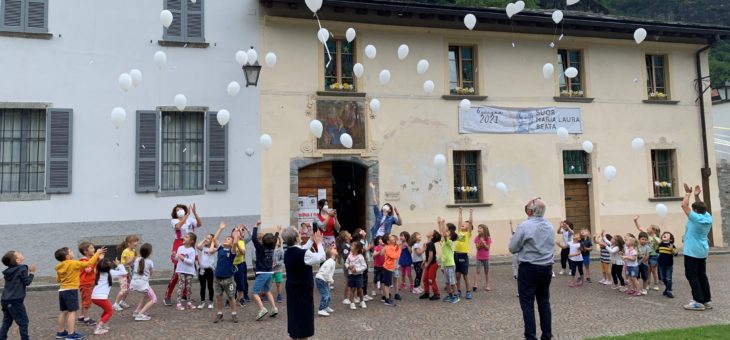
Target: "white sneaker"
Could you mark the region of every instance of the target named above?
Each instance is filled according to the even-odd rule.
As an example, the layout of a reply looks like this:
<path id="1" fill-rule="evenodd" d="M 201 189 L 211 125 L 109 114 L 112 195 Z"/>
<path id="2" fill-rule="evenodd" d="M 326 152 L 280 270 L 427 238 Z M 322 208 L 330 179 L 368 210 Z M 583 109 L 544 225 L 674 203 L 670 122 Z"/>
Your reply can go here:
<path id="1" fill-rule="evenodd" d="M 326 311 L 329 313 L 333 313 L 334 311 L 332 308 L 328 307 L 327 307 Z"/>
<path id="2" fill-rule="evenodd" d="M 360 297 L 355 297 L 353 302 L 355 303 L 359 303 L 361 302 L 359 298 Z"/>
<path id="3" fill-rule="evenodd" d="M 363 301 L 370 301 L 374 299 L 368 295 L 364 295 L 363 297 Z"/>
<path id="4" fill-rule="evenodd" d="M 331 315 L 325 310 L 319 310 L 318 313 L 319 316 L 327 317 Z"/>
<path id="5" fill-rule="evenodd" d="M 356 310 L 356 304 L 354 303 L 350 303 L 350 309 L 352 310 Z"/>
<path id="6" fill-rule="evenodd" d="M 559 273 L 559 275 L 564 275 L 565 273 L 564 269 L 563 271 L 562 269 Z"/>
<path id="7" fill-rule="evenodd" d="M 139 315 L 135 317 L 135 321 L 147 321 L 151 320 L 151 317 L 143 314 L 139 314 Z"/>
<path id="8" fill-rule="evenodd" d="M 125 308 L 130 308 L 130 305 L 125 302 L 127 301 L 122 301 L 118 304 L 122 307 Z"/>
<path id="9" fill-rule="evenodd" d="M 212 302 L 208 304 L 208 309 L 212 309 L 214 308 L 214 304 Z"/>
<path id="10" fill-rule="evenodd" d="M 360 303 L 360 307 L 364 309 L 368 307 L 367 306 L 365 302 L 364 301 Z"/>
<path id="11" fill-rule="evenodd" d="M 117 311 L 121 311 L 123 310 L 123 306 L 122 308 L 119 304 L 114 304 L 113 307 L 114 310 Z"/>
<path id="12" fill-rule="evenodd" d="M 641 295 L 647 295 L 648 291 L 647 293 L 647 289 L 643 289 L 640 291 Z"/>
<path id="13" fill-rule="evenodd" d="M 372 291 L 371 295 L 374 296 L 376 296 L 377 292 L 376 291 Z"/>
<path id="14" fill-rule="evenodd" d="M 556 276 L 556 275 L 553 271 L 552 273 L 552 277 L 555 278 Z M 562 276 L 562 271 L 561 274 Z"/>
<path id="15" fill-rule="evenodd" d="M 135 318 L 140 314 L 136 312 L 133 312 L 132 317 Z"/>
<path id="16" fill-rule="evenodd" d="M 201 303 L 201 304 L 197 306 L 197 309 L 204 309 L 205 307 L 205 303 Z"/>
<path id="17" fill-rule="evenodd" d="M 349 299 L 345 299 L 342 301 L 342 305 L 343 304 L 347 305 L 352 303 Z"/>

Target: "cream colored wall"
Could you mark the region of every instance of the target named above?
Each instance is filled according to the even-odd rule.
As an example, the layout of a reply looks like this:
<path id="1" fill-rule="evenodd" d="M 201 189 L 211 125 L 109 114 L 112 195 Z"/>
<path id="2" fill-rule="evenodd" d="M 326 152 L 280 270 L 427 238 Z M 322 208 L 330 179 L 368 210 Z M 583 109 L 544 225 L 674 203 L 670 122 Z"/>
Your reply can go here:
<path id="1" fill-rule="evenodd" d="M 380 199 L 386 192 L 400 192 L 400 201 L 393 203 L 399 207 L 405 221 L 403 229 L 422 232 L 434 228 L 437 215 L 455 221 L 457 209 L 445 207 L 454 202 L 450 183 L 454 182 L 448 169 L 435 169 L 432 164 L 434 155 L 440 153 L 450 155 L 453 149 L 482 149 L 483 200 L 494 206 L 474 208 L 475 222 L 489 224 L 494 240 L 493 253 L 504 254 L 510 234 L 507 221 L 524 219 L 523 206 L 531 197 L 540 196 L 548 203 L 547 216 L 556 224 L 564 215 L 563 179 L 561 153 L 563 149 L 580 149 L 583 140 L 592 140 L 596 146 L 592 156 L 592 210 L 594 230 L 624 233 L 634 230 L 632 216 L 642 214 L 642 223 L 657 223 L 681 236 L 685 219 L 678 202 L 665 202 L 671 214 L 663 220 L 655 216 L 655 204 L 647 200 L 652 196 L 650 148 L 677 148 L 679 179 L 699 184 L 702 164 L 698 110 L 694 103 L 694 52 L 698 46 L 644 42 L 640 47 L 631 41 L 565 37 L 557 46 L 584 49 L 587 95 L 596 99 L 593 103 L 556 103 L 557 80 L 544 80 L 541 71 L 543 63 L 554 62 L 556 51 L 548 46 L 553 37 L 478 32 L 374 26 L 357 24 L 356 61 L 364 64 L 366 74 L 357 82 L 358 90 L 381 101 L 382 107 L 374 119 L 368 119 L 370 139 L 379 145 L 376 154 L 380 168 Z M 300 149 L 301 144 L 310 141 L 308 122 L 315 117 L 306 114 L 309 97 L 322 88 L 322 46 L 316 39 L 316 22 L 264 17 L 261 22 L 262 50 L 276 52 L 279 57 L 277 67 L 261 76 L 261 132 L 273 135 L 273 148 L 262 153 L 262 216 L 265 223 L 289 223 L 289 163 L 292 158 L 309 156 Z M 508 135 L 486 134 L 458 135 L 458 101 L 447 101 L 440 97 L 448 92 L 447 47 L 449 43 L 478 44 L 479 93 L 490 97 L 487 101 L 471 104 L 513 107 L 537 107 L 552 106 L 581 107 L 584 133 L 562 144 L 555 135 Z M 651 105 L 640 102 L 646 99 L 644 53 L 663 53 L 669 55 L 672 100 L 680 100 L 679 105 Z M 350 24 L 322 21 L 323 25 L 340 38 Z M 619 170 L 616 179 L 609 184 L 600 174 L 606 165 L 613 165 Z M 643 137 L 647 144 L 646 151 L 634 152 L 629 145 L 634 137 Z M 427 58 L 431 66 L 427 74 L 420 76 L 415 72 L 417 60 Z M 405 61 L 397 60 L 396 49 L 403 42 L 410 46 L 410 54 Z M 391 71 L 392 79 L 385 87 L 378 83 L 378 73 L 385 68 Z M 363 52 L 367 43 L 377 46 L 377 59 L 366 59 Z M 436 89 L 430 96 L 423 93 L 422 83 L 429 79 L 435 81 Z M 510 189 L 507 198 L 498 193 L 493 185 L 504 181 Z M 712 179 L 712 206 L 719 208 L 717 181 Z M 721 244 L 720 221 L 717 217 L 714 227 L 716 244 Z"/>

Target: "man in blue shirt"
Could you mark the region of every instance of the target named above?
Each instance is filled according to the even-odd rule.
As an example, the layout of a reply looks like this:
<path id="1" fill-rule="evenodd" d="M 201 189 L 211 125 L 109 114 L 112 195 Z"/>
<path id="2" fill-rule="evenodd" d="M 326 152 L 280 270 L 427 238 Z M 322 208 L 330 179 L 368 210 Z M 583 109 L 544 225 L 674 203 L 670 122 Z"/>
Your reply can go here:
<path id="1" fill-rule="evenodd" d="M 708 212 L 705 204 L 700 199 L 701 188 L 698 184 L 694 190 L 695 201 L 690 208 L 689 199 L 692 194 L 692 188 L 685 183 L 685 195 L 682 204 L 682 208 L 688 218 L 685 231 L 684 240 L 684 257 L 685 275 L 691 288 L 693 299 L 689 304 L 683 307 L 688 310 L 701 311 L 708 309 L 712 309 L 710 287 L 706 272 L 706 260 L 709 254 L 709 249 L 708 234 L 711 229 L 713 221 L 712 217 Z"/>

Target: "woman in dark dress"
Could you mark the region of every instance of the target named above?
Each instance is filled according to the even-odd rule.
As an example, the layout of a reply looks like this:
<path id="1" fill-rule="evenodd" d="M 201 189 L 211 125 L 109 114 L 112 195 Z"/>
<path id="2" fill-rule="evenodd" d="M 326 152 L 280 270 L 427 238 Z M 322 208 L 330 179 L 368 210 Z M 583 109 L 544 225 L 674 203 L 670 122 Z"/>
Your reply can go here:
<path id="1" fill-rule="evenodd" d="M 322 241 L 322 233 L 317 230 L 306 244 L 302 246 L 300 235 L 296 228 L 290 227 L 282 232 L 281 236 L 287 248 L 284 257 L 287 278 L 285 287 L 287 299 L 287 323 L 289 336 L 293 339 L 305 339 L 315 335 L 314 316 L 314 302 L 313 295 L 314 283 L 312 265 L 323 262 L 326 257 Z M 317 253 L 310 251 L 313 244 L 317 245 Z"/>

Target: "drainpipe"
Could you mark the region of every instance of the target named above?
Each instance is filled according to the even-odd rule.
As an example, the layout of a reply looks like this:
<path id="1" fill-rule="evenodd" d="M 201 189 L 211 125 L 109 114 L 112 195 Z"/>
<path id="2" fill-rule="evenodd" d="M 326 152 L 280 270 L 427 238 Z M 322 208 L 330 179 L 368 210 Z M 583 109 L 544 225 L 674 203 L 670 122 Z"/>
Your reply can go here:
<path id="1" fill-rule="evenodd" d="M 711 204 L 710 187 L 710 183 L 709 179 L 712 173 L 709 162 L 707 131 L 705 113 L 704 95 L 702 90 L 702 83 L 701 54 L 712 47 L 712 40 L 710 44 L 705 46 L 697 51 L 695 56 L 698 92 L 699 96 L 699 104 L 701 127 L 701 131 L 703 151 L 703 158 L 704 164 L 701 170 L 703 194 L 703 200 L 707 208 L 708 212 L 712 212 Z M 709 239 L 710 245 L 714 245 L 712 230 L 709 235 Z"/>

